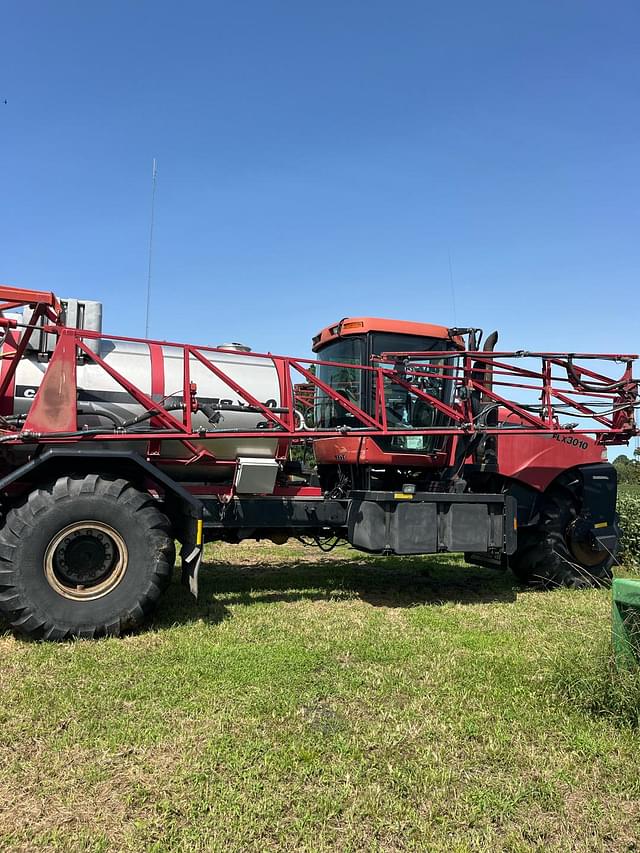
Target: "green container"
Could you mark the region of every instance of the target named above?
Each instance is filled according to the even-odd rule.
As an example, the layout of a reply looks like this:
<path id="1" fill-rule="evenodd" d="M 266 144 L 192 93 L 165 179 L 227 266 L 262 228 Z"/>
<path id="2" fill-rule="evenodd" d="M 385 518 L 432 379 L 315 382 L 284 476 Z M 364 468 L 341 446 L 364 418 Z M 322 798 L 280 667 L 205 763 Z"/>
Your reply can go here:
<path id="1" fill-rule="evenodd" d="M 618 665 L 627 667 L 640 665 L 640 581 L 628 579 L 614 579 L 612 587 L 612 639 L 615 658 Z"/>

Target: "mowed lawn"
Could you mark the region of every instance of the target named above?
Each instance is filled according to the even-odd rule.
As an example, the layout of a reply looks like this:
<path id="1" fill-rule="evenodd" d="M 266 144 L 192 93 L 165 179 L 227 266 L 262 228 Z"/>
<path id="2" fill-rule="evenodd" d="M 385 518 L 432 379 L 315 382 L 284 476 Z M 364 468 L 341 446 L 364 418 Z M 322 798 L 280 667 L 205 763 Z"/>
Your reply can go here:
<path id="1" fill-rule="evenodd" d="M 611 697 L 605 658 L 610 628 L 610 597 L 607 591 L 541 593 L 519 589 L 510 575 L 465 565 L 458 557 L 374 560 L 344 547 L 326 556 L 296 543 L 281 547 L 256 543 L 208 547 L 199 604 L 175 581 L 149 631 L 123 639 L 48 645 L 18 641 L 5 631 L 0 637 L 0 849 L 79 851 L 349 851 L 640 850 L 640 738 L 632 704 Z"/>

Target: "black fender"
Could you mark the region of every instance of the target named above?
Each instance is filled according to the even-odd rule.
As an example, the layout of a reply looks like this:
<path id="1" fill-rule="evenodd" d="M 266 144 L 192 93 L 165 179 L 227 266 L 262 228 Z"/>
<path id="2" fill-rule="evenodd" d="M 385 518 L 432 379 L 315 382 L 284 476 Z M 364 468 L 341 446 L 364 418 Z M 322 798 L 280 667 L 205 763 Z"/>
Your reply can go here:
<path id="1" fill-rule="evenodd" d="M 584 511 L 595 525 L 612 525 L 615 519 L 617 496 L 617 473 L 613 465 L 607 462 L 585 465 L 577 469 L 582 479 L 582 495 Z"/>
<path id="2" fill-rule="evenodd" d="M 616 505 L 617 501 L 617 473 L 613 465 L 607 462 L 584 466 L 578 469 L 582 480 L 582 494 L 583 516 L 598 541 L 613 554 L 616 550 L 618 538 Z"/>
<path id="3" fill-rule="evenodd" d="M 601 462 L 576 466 L 565 470 L 551 482 L 543 494 L 558 486 L 564 486 L 573 491 L 580 500 L 583 518 L 588 521 L 594 526 L 602 528 L 614 524 L 616 517 L 617 491 L 617 474 L 613 465 L 607 462 Z"/>
<path id="4" fill-rule="evenodd" d="M 596 524 L 612 525 L 615 519 L 617 496 L 617 476 L 614 466 L 607 462 L 572 467 L 563 471 L 541 492 L 525 483 L 515 479 L 504 479 L 505 492 L 516 498 L 518 505 L 518 520 L 519 526 L 535 525 L 541 500 L 548 491 L 558 486 L 569 486 L 580 499 L 584 517 Z"/>
<path id="5" fill-rule="evenodd" d="M 617 474 L 613 465 L 607 462 L 601 462 L 572 467 L 564 471 L 550 484 L 542 495 L 557 486 L 568 488 L 575 494 L 580 503 L 580 516 L 582 523 L 610 552 L 614 553 L 617 546 L 618 536 L 616 507 L 617 503 Z"/>

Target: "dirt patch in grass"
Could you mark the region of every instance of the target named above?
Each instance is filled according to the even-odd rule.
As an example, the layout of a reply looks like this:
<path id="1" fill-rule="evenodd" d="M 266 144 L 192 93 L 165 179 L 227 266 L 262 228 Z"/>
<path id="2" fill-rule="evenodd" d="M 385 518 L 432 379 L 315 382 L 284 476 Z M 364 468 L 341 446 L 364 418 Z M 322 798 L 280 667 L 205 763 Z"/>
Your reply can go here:
<path id="1" fill-rule="evenodd" d="M 119 751 L 100 751 L 80 748 L 76 745 L 56 746 L 50 743 L 33 743 L 0 750 L 0 764 L 7 770 L 0 779 L 0 839 L 5 839 L 5 844 L 20 849 L 27 839 L 81 838 L 91 836 L 96 841 L 108 839 L 110 849 L 120 849 L 137 825 L 153 823 L 158 801 L 168 795 L 167 784 L 192 747 L 182 741 L 173 741 L 147 749 L 128 747 Z M 149 796 L 147 802 L 141 793 L 147 791 Z"/>

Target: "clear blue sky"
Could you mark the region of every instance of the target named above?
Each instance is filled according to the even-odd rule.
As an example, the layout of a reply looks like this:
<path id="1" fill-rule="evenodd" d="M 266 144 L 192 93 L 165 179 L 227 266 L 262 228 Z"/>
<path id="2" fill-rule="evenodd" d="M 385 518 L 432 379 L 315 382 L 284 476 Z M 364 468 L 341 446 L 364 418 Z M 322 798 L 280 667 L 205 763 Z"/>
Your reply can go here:
<path id="1" fill-rule="evenodd" d="M 133 334 L 143 333 L 152 157 L 159 162 L 151 324 L 152 336 L 210 343 L 241 339 L 257 349 L 304 355 L 317 329 L 348 314 L 366 314 L 500 329 L 505 347 L 638 351 L 638 286 L 640 270 L 640 4 L 578 0 L 437 3 L 352 0 L 313 2 L 37 2 L 3 3 L 0 37 L 0 107 L 0 281 L 105 301 L 105 330 Z M 449 252 L 452 260 L 456 311 L 450 287 Z"/>

